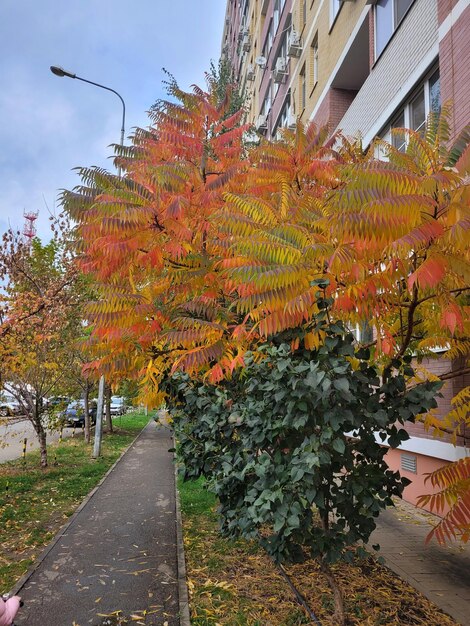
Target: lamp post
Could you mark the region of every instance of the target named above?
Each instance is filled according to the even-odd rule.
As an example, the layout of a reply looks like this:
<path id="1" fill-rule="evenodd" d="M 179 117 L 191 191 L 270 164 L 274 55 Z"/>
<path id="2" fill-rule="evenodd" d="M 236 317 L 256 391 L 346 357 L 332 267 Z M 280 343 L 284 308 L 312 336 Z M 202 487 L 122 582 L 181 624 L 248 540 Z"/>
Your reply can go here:
<path id="1" fill-rule="evenodd" d="M 50 69 L 53 74 L 60 77 L 67 77 L 81 81 L 98 87 L 114 93 L 120 100 L 122 105 L 122 120 L 121 129 L 120 144 L 122 147 L 124 143 L 125 123 L 125 103 L 121 95 L 113 89 L 106 86 L 78 76 L 58 66 L 50 66 Z M 97 413 L 95 432 L 94 448 L 93 453 L 93 458 L 97 458 L 100 457 L 102 433 L 103 408 L 104 402 L 104 390 L 105 380 L 103 375 L 101 375 L 99 383 L 99 387 Z M 119 165 L 118 170 L 118 176 L 121 177 L 121 169 Z"/>
<path id="2" fill-rule="evenodd" d="M 111 92 L 115 94 L 120 100 L 122 104 L 122 120 L 121 131 L 120 144 L 122 147 L 124 142 L 125 122 L 125 103 L 122 97 L 118 92 L 113 89 L 106 86 L 89 80 L 78 76 L 77 75 L 67 71 L 60 67 L 56 66 L 51 66 L 50 68 L 51 72 L 57 76 L 62 77 L 67 77 L 79 80 L 106 90 Z"/>

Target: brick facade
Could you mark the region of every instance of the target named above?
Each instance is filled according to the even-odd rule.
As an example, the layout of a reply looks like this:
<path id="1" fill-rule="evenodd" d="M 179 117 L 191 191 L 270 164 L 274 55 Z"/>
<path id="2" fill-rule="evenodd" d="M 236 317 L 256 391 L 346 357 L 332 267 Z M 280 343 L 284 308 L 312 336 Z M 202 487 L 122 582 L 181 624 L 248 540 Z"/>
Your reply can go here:
<path id="1" fill-rule="evenodd" d="M 357 91 L 334 88 L 330 88 L 320 107 L 314 117 L 312 121 L 318 125 L 322 125 L 328 123 L 331 129 L 335 129 L 351 105 L 357 93 Z"/>
<path id="2" fill-rule="evenodd" d="M 440 26 L 447 17 L 451 11 L 455 8 L 459 0 L 438 0 L 438 22 Z"/>
<path id="3" fill-rule="evenodd" d="M 453 104 L 452 130 L 454 138 L 464 126 L 470 122 L 470 7 L 468 7 L 439 43 L 439 61 L 441 76 L 441 96 L 443 101 L 451 100 Z"/>

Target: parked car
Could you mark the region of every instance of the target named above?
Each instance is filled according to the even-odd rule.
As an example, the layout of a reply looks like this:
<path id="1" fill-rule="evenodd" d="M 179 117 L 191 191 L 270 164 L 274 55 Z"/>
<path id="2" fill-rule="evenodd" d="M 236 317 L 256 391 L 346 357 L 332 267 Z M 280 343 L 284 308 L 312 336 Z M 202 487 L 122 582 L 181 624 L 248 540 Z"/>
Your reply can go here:
<path id="1" fill-rule="evenodd" d="M 47 409 L 51 409 L 60 408 L 68 405 L 71 401 L 70 397 L 62 396 L 54 396 L 44 400 L 44 404 Z"/>
<path id="2" fill-rule="evenodd" d="M 124 414 L 126 409 L 125 404 L 124 398 L 117 396 L 112 396 L 110 404 L 110 414 L 115 416 Z"/>
<path id="3" fill-rule="evenodd" d="M 78 400 L 69 403 L 62 416 L 66 424 L 76 427 L 84 426 L 85 422 L 85 404 L 84 400 Z M 91 419 L 91 423 L 94 425 L 96 423 L 97 407 L 95 403 L 92 400 L 89 404 L 89 415 Z"/>
<path id="4" fill-rule="evenodd" d="M 4 391 L 0 396 L 0 417 L 4 417 L 18 415 L 22 412 L 20 404 L 17 401 L 12 395 Z"/>

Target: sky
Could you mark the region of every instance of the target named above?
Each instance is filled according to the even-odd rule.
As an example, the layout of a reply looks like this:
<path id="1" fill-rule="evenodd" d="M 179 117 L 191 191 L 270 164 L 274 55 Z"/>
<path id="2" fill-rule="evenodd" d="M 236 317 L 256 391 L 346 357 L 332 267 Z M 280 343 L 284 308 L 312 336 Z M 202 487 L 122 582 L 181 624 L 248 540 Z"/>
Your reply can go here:
<path id="1" fill-rule="evenodd" d="M 131 135 L 133 127 L 148 127 L 147 111 L 157 99 L 166 97 L 163 81 L 165 68 L 173 74 L 182 88 L 188 89 L 193 83 L 204 86 L 204 72 L 210 69 L 210 61 L 219 59 L 226 1 L 220 0 L 0 0 L 0 210 L 0 235 L 10 227 L 23 229 L 24 212 L 40 212 L 36 223 L 38 235 L 44 240 L 49 239 L 49 214 L 60 211 L 58 196 L 61 189 L 71 189 L 81 182 L 73 167 L 98 165 L 113 171 L 111 143 L 119 143 L 122 114 L 122 104 L 115 94 L 77 80 L 53 75 L 49 66 L 57 65 L 81 77 L 107 86 L 120 93 L 126 104 L 125 136 Z"/>

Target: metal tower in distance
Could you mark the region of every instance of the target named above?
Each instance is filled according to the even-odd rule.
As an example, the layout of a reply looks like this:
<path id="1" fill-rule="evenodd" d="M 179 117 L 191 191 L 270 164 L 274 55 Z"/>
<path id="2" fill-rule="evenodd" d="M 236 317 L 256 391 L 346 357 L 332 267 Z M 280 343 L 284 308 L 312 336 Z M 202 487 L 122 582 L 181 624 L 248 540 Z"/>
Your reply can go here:
<path id="1" fill-rule="evenodd" d="M 35 222 L 38 216 L 38 211 L 34 212 L 29 210 L 29 212 L 25 210 L 24 215 L 25 220 L 23 230 L 23 235 L 29 247 L 31 244 L 32 240 L 36 235 L 36 229 Z"/>

